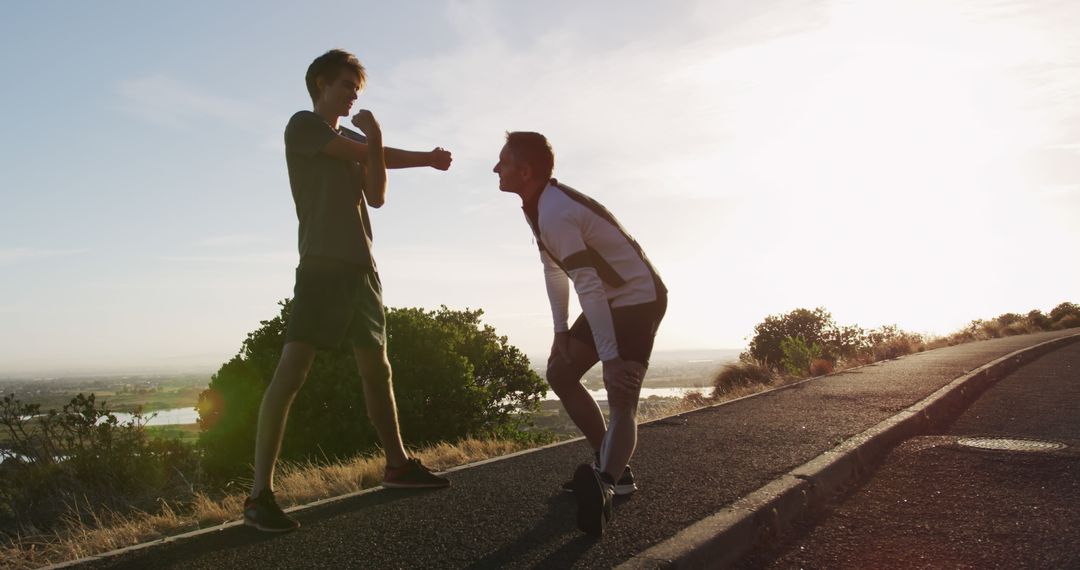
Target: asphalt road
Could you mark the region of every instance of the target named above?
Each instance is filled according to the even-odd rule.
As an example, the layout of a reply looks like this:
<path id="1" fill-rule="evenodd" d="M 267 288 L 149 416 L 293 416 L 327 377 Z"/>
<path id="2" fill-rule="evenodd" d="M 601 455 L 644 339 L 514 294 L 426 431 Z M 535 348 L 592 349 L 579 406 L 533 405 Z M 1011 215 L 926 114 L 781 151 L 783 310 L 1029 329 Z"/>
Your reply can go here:
<path id="1" fill-rule="evenodd" d="M 574 500 L 558 488 L 579 462 L 589 461 L 590 454 L 582 441 L 554 447 L 451 473 L 451 489 L 425 492 L 378 491 L 298 512 L 303 528 L 287 535 L 268 536 L 240 526 L 87 563 L 92 568 L 480 568 L 533 567 L 568 568 L 605 568 L 619 564 L 847 439 L 908 407 L 964 373 L 1010 352 L 1070 333 L 1028 335 L 940 349 L 813 380 L 792 387 L 648 424 L 641 428 L 638 453 L 633 461 L 641 492 L 616 502 L 616 518 L 602 540 L 592 540 L 574 529 Z"/>
<path id="2" fill-rule="evenodd" d="M 781 543 L 749 555 L 738 568 L 828 568 L 833 569 L 916 568 L 1080 568 L 1080 435 L 1080 344 L 1068 345 L 1025 365 L 992 386 L 943 433 L 912 439 L 895 448 L 874 475 L 807 520 L 801 521 Z M 1065 449 L 1048 451 L 987 450 L 960 444 L 973 438 L 1034 440 L 1068 445 Z"/>

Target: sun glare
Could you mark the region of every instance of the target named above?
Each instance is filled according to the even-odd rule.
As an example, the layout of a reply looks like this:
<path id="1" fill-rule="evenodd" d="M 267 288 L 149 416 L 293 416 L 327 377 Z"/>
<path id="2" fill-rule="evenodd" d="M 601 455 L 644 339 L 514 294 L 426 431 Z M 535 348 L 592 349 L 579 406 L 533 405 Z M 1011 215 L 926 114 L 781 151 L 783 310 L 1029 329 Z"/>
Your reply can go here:
<path id="1" fill-rule="evenodd" d="M 769 295 L 771 311 L 822 304 L 853 321 L 871 326 L 896 321 L 915 329 L 948 332 L 954 324 L 945 310 L 915 299 L 933 294 L 928 287 L 943 278 L 959 283 L 964 272 L 990 264 L 1013 247 L 1007 232 L 1038 232 L 1039 217 L 1030 202 L 1023 167 L 1024 156 L 1045 143 L 1049 126 L 1033 115 L 1029 104 L 1030 86 L 1009 68 L 1017 46 L 1030 46 L 1032 33 L 1009 28 L 1006 41 L 994 20 L 974 16 L 960 7 L 915 1 L 839 3 L 821 27 L 738 50 L 722 50 L 694 64 L 684 76 L 712 82 L 707 91 L 728 109 L 708 119 L 717 132 L 731 133 L 725 163 L 723 188 L 739 188 L 738 215 L 728 222 L 737 228 L 717 240 L 718 251 L 732 238 L 754 245 L 756 256 L 780 261 L 790 275 L 812 277 L 798 282 L 796 296 L 792 283 L 777 283 Z M 998 290 L 964 294 L 973 306 L 996 306 Z M 977 242 L 958 256 L 956 247 Z"/>

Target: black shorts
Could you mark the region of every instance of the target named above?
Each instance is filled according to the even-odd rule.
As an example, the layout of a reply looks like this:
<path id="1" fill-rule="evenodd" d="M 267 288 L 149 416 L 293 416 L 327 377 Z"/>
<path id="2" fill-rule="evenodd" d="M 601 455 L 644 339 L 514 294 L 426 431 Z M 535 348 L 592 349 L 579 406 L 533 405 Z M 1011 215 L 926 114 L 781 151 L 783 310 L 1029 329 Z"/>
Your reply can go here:
<path id="1" fill-rule="evenodd" d="M 299 341 L 324 349 L 336 348 L 347 339 L 353 347 L 376 348 L 386 344 L 386 327 L 381 285 L 378 275 L 374 270 L 335 259 L 308 256 L 303 258 L 296 270 L 296 283 L 285 337 L 287 342 Z"/>
<path id="2" fill-rule="evenodd" d="M 662 295 L 654 302 L 636 305 L 610 308 L 620 357 L 624 360 L 637 362 L 647 366 L 653 349 L 654 340 L 660 323 L 666 313 L 667 303 L 667 295 Z M 569 330 L 570 336 L 586 344 L 595 350 L 595 343 L 590 326 L 584 314 L 578 317 Z"/>

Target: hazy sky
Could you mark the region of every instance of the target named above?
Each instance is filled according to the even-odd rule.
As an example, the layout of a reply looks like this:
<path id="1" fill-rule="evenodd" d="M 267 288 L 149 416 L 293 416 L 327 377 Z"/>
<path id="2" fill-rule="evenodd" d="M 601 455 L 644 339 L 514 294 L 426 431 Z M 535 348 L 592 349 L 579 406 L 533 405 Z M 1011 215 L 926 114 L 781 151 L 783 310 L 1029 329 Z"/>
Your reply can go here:
<path id="1" fill-rule="evenodd" d="M 740 348 L 765 315 L 824 305 L 838 321 L 870 327 L 893 323 L 918 332 L 948 333 L 971 320 L 1080 300 L 1080 3 L 1069 1 L 780 1 L 624 2 L 306 2 L 183 2 L 167 6 L 139 1 L 6 3 L 0 22 L 0 104 L 6 111 L 0 153 L 0 374 L 217 368 L 292 290 L 296 254 L 296 221 L 283 158 L 283 128 L 291 113 L 311 106 L 302 78 L 311 59 L 334 46 L 355 52 L 368 69 L 369 85 L 356 107 L 373 109 L 391 146 L 423 150 L 445 145 L 456 155 L 452 171 L 392 171 L 388 204 L 373 213 L 376 252 L 388 306 L 483 308 L 488 322 L 529 354 L 546 352 L 552 331 L 539 258 L 515 196 L 499 193 L 492 169 L 507 129 L 547 133 L 556 151 L 556 177 L 607 204 L 644 247 L 672 291 L 657 348 Z"/>

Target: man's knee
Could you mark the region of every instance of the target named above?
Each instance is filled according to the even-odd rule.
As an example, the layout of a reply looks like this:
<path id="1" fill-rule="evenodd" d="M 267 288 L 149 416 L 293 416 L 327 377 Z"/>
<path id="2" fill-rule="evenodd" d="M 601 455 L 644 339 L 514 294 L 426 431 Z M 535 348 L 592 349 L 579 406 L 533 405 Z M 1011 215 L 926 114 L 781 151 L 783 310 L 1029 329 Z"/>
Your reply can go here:
<path id="1" fill-rule="evenodd" d="M 547 381 L 557 395 L 579 383 L 583 374 L 577 373 L 573 366 L 557 359 L 552 359 L 547 369 L 546 376 Z"/>
<path id="2" fill-rule="evenodd" d="M 373 382 L 384 383 L 389 381 L 392 375 L 392 371 L 384 349 L 376 349 L 354 348 L 354 356 L 356 361 L 359 374 L 364 382 Z"/>
<path id="3" fill-rule="evenodd" d="M 388 362 L 377 362 L 367 367 L 362 376 L 365 381 L 370 381 L 382 383 L 389 382 L 392 375 L 392 371 Z"/>
<path id="4" fill-rule="evenodd" d="M 636 413 L 640 392 L 640 386 L 635 389 L 631 389 L 619 387 L 613 387 L 608 389 L 608 395 L 609 405 L 614 413 L 616 409 L 627 411 L 632 414 Z"/>
<path id="5" fill-rule="evenodd" d="M 290 342 L 284 348 L 275 371 L 272 381 L 278 389 L 294 392 L 298 391 L 304 382 L 314 360 L 315 348 L 304 343 Z"/>

